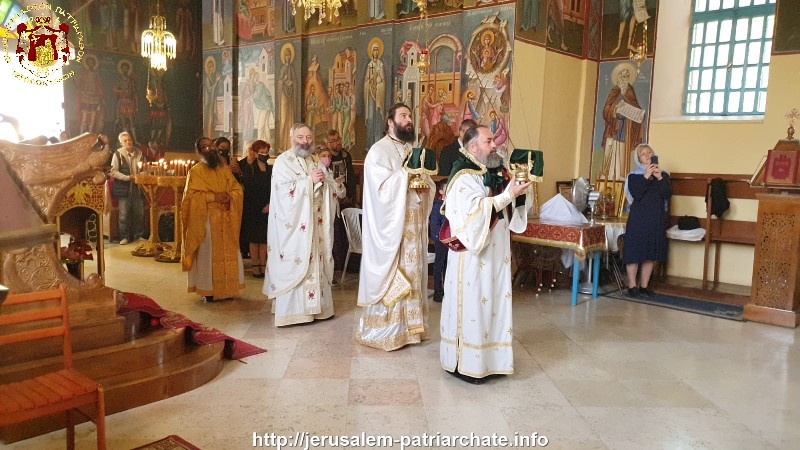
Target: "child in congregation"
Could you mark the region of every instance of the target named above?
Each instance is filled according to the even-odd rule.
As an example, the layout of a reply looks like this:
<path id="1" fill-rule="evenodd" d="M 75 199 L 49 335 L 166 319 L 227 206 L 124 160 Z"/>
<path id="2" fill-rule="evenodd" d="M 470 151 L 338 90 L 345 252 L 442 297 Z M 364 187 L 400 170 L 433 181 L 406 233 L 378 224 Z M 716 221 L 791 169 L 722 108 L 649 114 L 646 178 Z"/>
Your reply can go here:
<path id="1" fill-rule="evenodd" d="M 434 302 L 442 302 L 444 292 L 443 291 L 444 278 L 446 270 L 448 253 L 448 249 L 446 245 L 439 241 L 439 234 L 444 218 L 440 211 L 444 201 L 445 191 L 447 184 L 446 178 L 436 182 L 436 196 L 429 218 L 429 236 L 434 242 L 435 254 L 435 258 L 433 274 L 434 280 L 434 293 L 433 298 Z"/>

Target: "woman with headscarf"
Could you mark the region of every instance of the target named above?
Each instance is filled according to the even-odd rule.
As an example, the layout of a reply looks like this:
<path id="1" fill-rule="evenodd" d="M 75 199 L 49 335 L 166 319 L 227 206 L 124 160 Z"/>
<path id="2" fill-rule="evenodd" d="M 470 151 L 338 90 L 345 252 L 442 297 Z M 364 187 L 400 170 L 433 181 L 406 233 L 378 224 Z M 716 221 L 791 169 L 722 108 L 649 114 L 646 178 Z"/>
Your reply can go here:
<path id="1" fill-rule="evenodd" d="M 666 171 L 662 171 L 652 147 L 646 143 L 636 146 L 633 171 L 627 176 L 625 188 L 626 197 L 631 206 L 625 234 L 625 244 L 623 252 L 623 262 L 626 266 L 628 290 L 627 294 L 632 297 L 652 296 L 654 292 L 648 287 L 655 261 L 665 262 L 667 254 L 667 243 L 666 232 L 668 215 L 666 206 L 672 192 L 669 175 Z M 639 284 L 637 289 L 637 270 L 639 277 Z"/>

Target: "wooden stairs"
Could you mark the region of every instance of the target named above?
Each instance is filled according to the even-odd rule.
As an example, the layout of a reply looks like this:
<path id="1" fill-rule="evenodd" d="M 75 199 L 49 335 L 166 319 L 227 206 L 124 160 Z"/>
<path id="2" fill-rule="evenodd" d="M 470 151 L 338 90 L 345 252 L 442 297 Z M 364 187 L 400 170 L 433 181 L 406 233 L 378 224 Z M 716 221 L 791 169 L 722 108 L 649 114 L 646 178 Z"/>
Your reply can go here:
<path id="1" fill-rule="evenodd" d="M 224 342 L 200 346 L 191 342 L 188 329 L 177 329 L 151 328 L 138 312 L 118 317 L 123 320 L 126 333 L 124 342 L 76 352 L 74 356 L 74 365 L 76 369 L 102 384 L 105 389 L 107 415 L 175 396 L 196 388 L 210 381 L 222 370 Z M 64 416 L 54 416 L 0 429 L 0 442 L 7 444 L 64 428 Z M 44 373 L 61 364 L 60 357 L 48 357 L 8 364 L 0 363 L 0 382 L 11 382 L 35 376 Z"/>

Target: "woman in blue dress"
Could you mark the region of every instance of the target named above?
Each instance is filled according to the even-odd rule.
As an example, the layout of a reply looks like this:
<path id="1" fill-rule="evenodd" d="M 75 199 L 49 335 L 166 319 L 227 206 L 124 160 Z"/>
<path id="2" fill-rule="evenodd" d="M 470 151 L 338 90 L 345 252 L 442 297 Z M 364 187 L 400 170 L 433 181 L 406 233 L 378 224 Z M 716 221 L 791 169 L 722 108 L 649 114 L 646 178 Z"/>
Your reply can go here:
<path id="1" fill-rule="evenodd" d="M 652 147 L 647 144 L 640 144 L 635 151 L 634 168 L 627 178 L 625 189 L 625 194 L 631 206 L 625 234 L 625 244 L 623 252 L 623 262 L 626 266 L 628 289 L 628 295 L 633 297 L 653 295 L 649 283 L 655 261 L 666 262 L 667 248 L 666 230 L 668 217 L 667 205 L 672 192 L 669 175 L 666 171 L 662 171 Z M 637 289 L 637 270 L 639 277 L 639 284 Z"/>

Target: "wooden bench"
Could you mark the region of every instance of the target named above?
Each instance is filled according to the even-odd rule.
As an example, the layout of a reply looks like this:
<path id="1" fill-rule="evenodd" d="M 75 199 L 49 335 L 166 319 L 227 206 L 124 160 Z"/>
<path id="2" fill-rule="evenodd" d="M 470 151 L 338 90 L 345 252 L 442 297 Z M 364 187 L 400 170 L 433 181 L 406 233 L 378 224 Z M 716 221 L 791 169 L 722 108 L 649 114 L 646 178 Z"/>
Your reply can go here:
<path id="1" fill-rule="evenodd" d="M 712 205 L 710 200 L 706 205 L 705 217 L 700 217 L 700 226 L 706 229 L 706 234 L 703 240 L 704 250 L 704 258 L 701 288 L 694 293 L 707 300 L 722 301 L 726 303 L 744 304 L 749 296 L 743 293 L 733 298 L 729 296 L 720 296 L 715 293 L 720 284 L 719 279 L 720 256 L 722 244 L 755 245 L 756 221 L 721 219 L 711 215 Z M 671 173 L 672 196 L 685 196 L 705 198 L 712 179 L 720 178 L 725 182 L 728 200 L 733 203 L 738 199 L 756 200 L 755 194 L 764 190 L 759 188 L 750 187 L 750 175 L 738 174 L 680 173 Z M 712 246 L 714 250 L 714 260 L 713 279 L 709 279 L 710 254 Z M 669 227 L 676 225 L 681 215 L 671 213 Z"/>
<path id="2" fill-rule="evenodd" d="M 0 350 L 6 345 L 39 340 L 54 337 L 63 337 L 63 369 L 43 374 L 21 381 L 0 385 L 0 427 L 17 424 L 33 419 L 62 412 L 66 413 L 67 449 L 74 449 L 75 432 L 72 411 L 76 411 L 93 421 L 97 428 L 97 449 L 105 449 L 105 403 L 103 386 L 74 370 L 65 287 L 62 283 L 58 289 L 20 294 L 10 294 L 0 306 Z M 81 410 L 85 406 L 93 407 L 94 414 Z"/>

